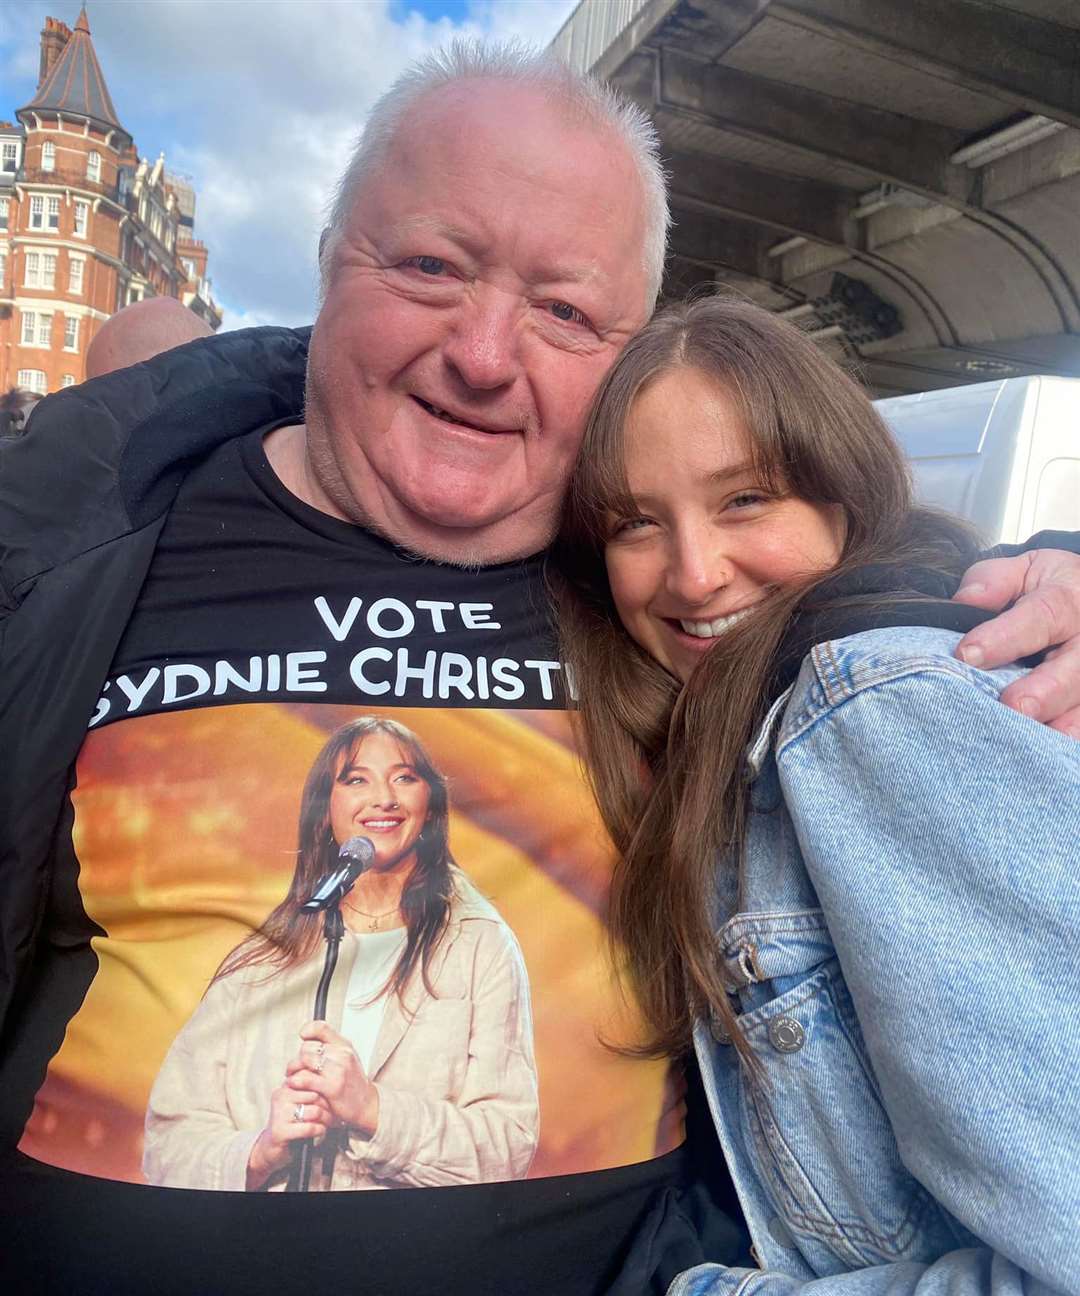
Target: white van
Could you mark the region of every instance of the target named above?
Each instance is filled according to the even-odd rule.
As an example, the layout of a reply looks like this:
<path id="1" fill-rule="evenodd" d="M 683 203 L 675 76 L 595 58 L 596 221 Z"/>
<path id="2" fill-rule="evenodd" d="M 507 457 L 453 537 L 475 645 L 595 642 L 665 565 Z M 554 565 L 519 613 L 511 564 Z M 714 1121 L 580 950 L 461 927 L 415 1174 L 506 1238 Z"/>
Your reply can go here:
<path id="1" fill-rule="evenodd" d="M 1031 376 L 880 400 L 875 404 L 911 461 L 917 497 L 923 502 L 943 507 L 971 521 L 988 543 L 1017 543 L 1044 529 L 1080 530 L 1080 379 Z"/>

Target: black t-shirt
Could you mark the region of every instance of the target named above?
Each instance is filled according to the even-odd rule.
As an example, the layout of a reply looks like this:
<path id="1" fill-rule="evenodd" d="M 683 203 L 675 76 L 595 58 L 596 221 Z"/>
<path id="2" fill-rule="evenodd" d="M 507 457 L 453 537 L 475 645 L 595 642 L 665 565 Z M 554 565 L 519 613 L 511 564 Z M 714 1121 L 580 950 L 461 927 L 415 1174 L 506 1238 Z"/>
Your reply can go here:
<path id="1" fill-rule="evenodd" d="M 22 1129 L 17 1166 L 6 1165 L 0 1190 L 22 1203 L 2 1259 L 14 1291 L 263 1293 L 269 1290 L 501 1293 L 661 1293 L 676 1272 L 707 1259 L 740 1263 L 745 1238 L 693 1075 L 630 1055 L 642 1024 L 613 975 L 602 915 L 612 862 L 573 747 L 538 559 L 467 571 L 416 559 L 372 534 L 309 509 L 281 486 L 262 453 L 262 433 L 226 444 L 189 475 L 179 493 L 82 747 L 58 851 L 42 954 L 1 1080 Z M 443 901 L 443 921 L 399 993 L 385 985 L 406 938 L 396 918 L 365 906 L 363 877 L 343 903 L 347 924 L 325 1016 L 380 1094 L 375 1129 L 336 1128 L 314 1155 L 311 1191 L 289 1193 L 289 1164 L 252 1183 L 248 1157 L 301 1043 L 326 945 L 298 920 L 297 908 L 348 834 L 372 840 L 378 869 L 414 859 Z M 242 956 L 288 947 L 287 965 Z"/>

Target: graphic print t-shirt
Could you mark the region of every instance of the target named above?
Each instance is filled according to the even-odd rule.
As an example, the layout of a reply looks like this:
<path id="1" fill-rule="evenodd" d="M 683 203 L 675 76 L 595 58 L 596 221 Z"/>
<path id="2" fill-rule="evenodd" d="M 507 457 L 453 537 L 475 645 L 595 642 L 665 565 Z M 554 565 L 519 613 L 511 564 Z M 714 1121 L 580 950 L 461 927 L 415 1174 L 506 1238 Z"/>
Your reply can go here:
<path id="1" fill-rule="evenodd" d="M 205 1290 L 252 1291 L 289 1281 L 267 1232 L 292 1231 L 309 1273 L 349 1273 L 361 1291 L 648 1292 L 700 1258 L 680 1196 L 687 1177 L 682 1080 L 663 1063 L 628 1056 L 642 1024 L 613 973 L 602 917 L 612 858 L 580 770 L 563 701 L 567 684 L 553 651 L 538 560 L 469 572 L 416 560 L 373 535 L 310 510 L 281 487 L 261 451 L 261 434 L 225 445 L 185 481 L 77 760 L 72 837 L 79 898 L 92 927 L 96 968 L 37 1094 L 19 1149 L 36 1163 L 117 1183 L 117 1208 L 143 1217 L 141 1240 L 167 1238 L 167 1285 L 182 1254 L 190 1272 L 216 1275 Z M 401 845 L 451 855 L 449 917 L 428 963 L 381 1003 L 374 1040 L 358 1040 L 381 1101 L 375 1130 L 334 1128 L 315 1154 L 310 1193 L 286 1196 L 288 1166 L 252 1185 L 247 1163 L 309 1020 L 326 947 L 321 940 L 287 967 L 237 957 L 280 905 L 333 863 L 341 835 L 354 829 L 385 850 Z M 315 773 L 339 735 L 365 732 L 391 720 L 403 758 L 424 788 L 359 811 L 335 837 L 326 789 L 343 785 L 340 758 L 319 790 Z M 346 1001 L 366 934 L 362 916 L 347 931 L 329 993 L 326 1021 L 339 1031 L 356 1015 Z M 374 780 L 391 776 L 349 739 L 344 750 Z M 213 1246 L 192 1237 L 192 1219 L 207 1220 Z M 441 819 L 430 807 L 438 783 L 448 802 Z"/>

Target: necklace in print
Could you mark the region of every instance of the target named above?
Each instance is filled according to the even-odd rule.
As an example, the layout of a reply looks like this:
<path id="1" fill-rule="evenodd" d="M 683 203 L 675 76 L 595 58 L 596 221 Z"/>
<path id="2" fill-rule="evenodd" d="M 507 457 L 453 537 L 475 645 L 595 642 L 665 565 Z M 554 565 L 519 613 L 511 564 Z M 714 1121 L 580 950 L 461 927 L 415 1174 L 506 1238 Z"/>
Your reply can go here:
<path id="1" fill-rule="evenodd" d="M 376 932 L 381 930 L 379 924 L 381 920 L 397 913 L 401 904 L 396 905 L 392 908 L 383 912 L 375 914 L 370 913 L 359 908 L 358 906 L 349 904 L 347 907 L 354 912 L 364 917 L 369 920 L 367 927 L 370 932 Z"/>

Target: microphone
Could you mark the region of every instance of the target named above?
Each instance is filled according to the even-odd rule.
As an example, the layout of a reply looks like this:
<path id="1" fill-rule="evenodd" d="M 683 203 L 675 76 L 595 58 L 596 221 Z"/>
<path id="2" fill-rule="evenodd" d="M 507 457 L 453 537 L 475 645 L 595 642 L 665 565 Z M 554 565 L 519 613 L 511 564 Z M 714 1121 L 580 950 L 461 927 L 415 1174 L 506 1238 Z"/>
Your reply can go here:
<path id="1" fill-rule="evenodd" d="M 375 846 L 369 838 L 362 836 L 355 836 L 350 838 L 339 848 L 339 866 L 319 880 L 310 897 L 300 908 L 303 912 L 318 912 L 337 905 L 349 892 L 361 874 L 369 868 L 375 857 Z"/>

